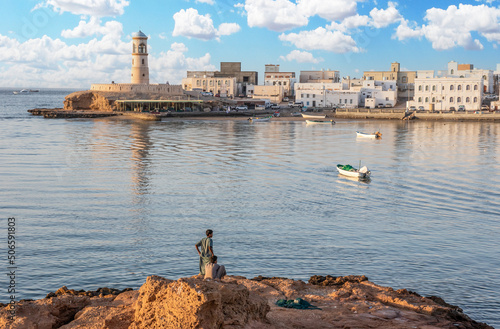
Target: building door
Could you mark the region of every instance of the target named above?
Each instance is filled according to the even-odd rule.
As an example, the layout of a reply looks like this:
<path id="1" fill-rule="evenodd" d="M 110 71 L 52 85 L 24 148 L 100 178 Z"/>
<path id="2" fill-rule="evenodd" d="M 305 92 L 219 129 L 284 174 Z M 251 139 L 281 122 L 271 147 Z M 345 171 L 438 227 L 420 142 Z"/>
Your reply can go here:
<path id="1" fill-rule="evenodd" d="M 312 104 L 313 107 L 316 107 L 316 101 L 313 101 Z"/>

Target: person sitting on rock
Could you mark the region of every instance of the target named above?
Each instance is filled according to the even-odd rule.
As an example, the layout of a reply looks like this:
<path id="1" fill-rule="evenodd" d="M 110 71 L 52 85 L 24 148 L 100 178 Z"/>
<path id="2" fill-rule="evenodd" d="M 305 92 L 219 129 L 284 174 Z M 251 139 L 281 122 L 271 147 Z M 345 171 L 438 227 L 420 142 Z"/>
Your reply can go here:
<path id="1" fill-rule="evenodd" d="M 211 257 L 210 263 L 206 264 L 205 269 L 205 275 L 204 279 L 223 279 L 226 274 L 225 266 L 223 265 L 218 265 L 217 262 L 217 255 L 216 257 L 215 255 Z"/>

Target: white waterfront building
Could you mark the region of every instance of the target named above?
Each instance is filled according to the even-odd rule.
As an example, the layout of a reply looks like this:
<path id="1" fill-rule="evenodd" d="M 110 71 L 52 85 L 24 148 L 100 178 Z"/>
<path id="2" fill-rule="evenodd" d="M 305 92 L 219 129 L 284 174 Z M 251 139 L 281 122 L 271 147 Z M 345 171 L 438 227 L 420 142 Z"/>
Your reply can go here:
<path id="1" fill-rule="evenodd" d="M 480 77 L 459 78 L 443 77 L 439 78 L 419 78 L 415 79 L 415 95 L 414 100 L 409 102 L 409 106 L 414 106 L 417 108 L 421 106 L 426 110 L 433 110 L 441 111 L 450 110 L 452 107 L 458 111 L 461 105 L 465 107 L 465 110 L 480 110 L 481 106 L 484 84 L 484 80 Z"/>
<path id="2" fill-rule="evenodd" d="M 438 71 L 436 77 L 461 78 L 479 78 L 483 80 L 483 93 L 495 93 L 494 86 L 495 86 L 494 79 L 494 71 L 485 69 L 477 69 L 471 64 L 459 64 L 454 61 L 449 61 L 447 71 Z"/>
<path id="3" fill-rule="evenodd" d="M 364 106 L 368 108 L 383 107 L 394 107 L 397 101 L 398 93 L 397 80 L 363 80 L 362 88 L 361 86 L 360 91 L 360 101 Z"/>
<path id="4" fill-rule="evenodd" d="M 296 83 L 295 72 L 280 72 L 279 65 L 269 64 L 265 64 L 264 81 L 264 86 L 281 86 L 282 90 L 283 97 L 293 96 L 294 88 L 294 84 Z"/>

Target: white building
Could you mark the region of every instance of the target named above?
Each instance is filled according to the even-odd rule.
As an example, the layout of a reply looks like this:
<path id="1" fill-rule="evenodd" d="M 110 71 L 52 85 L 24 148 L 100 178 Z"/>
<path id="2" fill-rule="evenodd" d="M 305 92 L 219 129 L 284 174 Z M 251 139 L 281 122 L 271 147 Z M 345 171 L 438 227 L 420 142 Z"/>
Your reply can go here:
<path id="1" fill-rule="evenodd" d="M 480 110 L 482 101 L 483 87 L 484 78 L 478 77 L 460 78 L 442 77 L 440 78 L 417 78 L 415 81 L 415 95 L 414 100 L 409 102 L 409 106 L 422 107 L 427 110 L 449 110 L 453 107 L 457 110 L 462 104 L 466 110 Z"/>
<path id="2" fill-rule="evenodd" d="M 237 91 L 236 84 L 236 77 L 215 77 L 212 75 L 204 75 L 199 77 L 195 75 L 193 77 L 183 78 L 182 81 L 182 88 L 187 91 L 198 90 L 200 91 L 211 92 L 215 95 L 218 94 L 222 97 L 234 97 Z"/>
<path id="3" fill-rule="evenodd" d="M 297 83 L 295 86 L 295 92 L 296 102 L 302 101 L 305 107 L 330 107 L 334 106 L 352 108 L 357 108 L 359 105 L 360 93 L 355 91 L 343 90 L 342 83 Z"/>
<path id="4" fill-rule="evenodd" d="M 282 93 L 284 97 L 293 96 L 294 88 L 294 84 L 296 83 L 295 72 L 280 72 L 279 65 L 267 64 L 265 67 L 265 71 L 264 86 L 279 86 L 283 89 Z"/>
<path id="5" fill-rule="evenodd" d="M 360 103 L 369 108 L 382 107 L 394 107 L 397 101 L 398 93 L 397 80 L 385 80 L 381 81 L 375 80 L 364 80 L 363 85 L 360 90 Z"/>
<path id="6" fill-rule="evenodd" d="M 494 72 L 491 70 L 479 69 L 475 69 L 473 64 L 459 64 L 453 60 L 448 63 L 448 68 L 446 72 L 444 71 L 438 71 L 437 76 L 438 77 L 463 78 L 481 78 L 483 81 L 483 93 L 495 93 L 494 86 L 495 86 L 494 79 Z"/>
<path id="7" fill-rule="evenodd" d="M 319 71 L 300 71 L 300 83 L 336 83 L 340 82 L 340 78 L 339 71 L 325 70 Z"/>

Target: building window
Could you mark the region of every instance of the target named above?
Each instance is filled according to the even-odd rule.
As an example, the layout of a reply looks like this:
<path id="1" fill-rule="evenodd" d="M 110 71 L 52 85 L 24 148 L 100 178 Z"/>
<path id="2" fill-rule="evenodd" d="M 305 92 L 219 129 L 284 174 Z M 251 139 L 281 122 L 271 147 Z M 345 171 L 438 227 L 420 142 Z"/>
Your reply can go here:
<path id="1" fill-rule="evenodd" d="M 342 104 L 342 99 L 339 99 L 339 104 Z"/>
<path id="2" fill-rule="evenodd" d="M 146 64 L 145 63 L 145 60 L 143 58 L 142 60 L 142 65 Z"/>
<path id="3" fill-rule="evenodd" d="M 474 103 L 477 103 L 477 97 L 474 97 Z"/>
<path id="4" fill-rule="evenodd" d="M 385 97 L 387 98 L 384 100 L 389 101 L 389 97 Z"/>
<path id="5" fill-rule="evenodd" d="M 345 99 L 345 104 L 347 104 L 347 99 Z"/>
<path id="6" fill-rule="evenodd" d="M 312 97 L 315 98 L 315 94 L 313 94 Z"/>
<path id="7" fill-rule="evenodd" d="M 309 98 L 310 95 L 308 93 L 306 97 Z"/>
<path id="8" fill-rule="evenodd" d="M 453 91 L 454 89 L 454 85 L 450 85 L 450 91 Z"/>
<path id="9" fill-rule="evenodd" d="M 435 101 L 435 97 L 434 98 L 433 96 L 432 101 L 434 104 L 436 100 Z"/>
<path id="10" fill-rule="evenodd" d="M 454 74 L 454 70 L 452 68 L 451 70 L 451 74 L 453 75 Z"/>
<path id="11" fill-rule="evenodd" d="M 461 103 L 461 97 L 457 97 L 457 102 L 460 103 Z"/>
<path id="12" fill-rule="evenodd" d="M 407 83 L 407 78 L 408 77 L 404 76 L 402 78 L 402 83 Z"/>
<path id="13" fill-rule="evenodd" d="M 427 85 L 426 84 L 425 89 L 426 92 L 429 91 L 429 86 Z"/>
<path id="14" fill-rule="evenodd" d="M 197 86 L 201 86 L 201 84 L 200 80 L 197 80 L 196 83 Z"/>
<path id="15" fill-rule="evenodd" d="M 422 98 L 420 96 L 418 99 L 419 104 L 420 103 L 422 102 Z"/>
<path id="16" fill-rule="evenodd" d="M 304 94 L 301 94 L 301 98 L 304 98 Z"/>
<path id="17" fill-rule="evenodd" d="M 466 85 L 466 90 L 469 91 L 470 89 L 470 85 Z"/>
<path id="18" fill-rule="evenodd" d="M 285 82 L 283 82 L 283 84 L 285 87 L 287 83 Z"/>
<path id="19" fill-rule="evenodd" d="M 419 89 L 417 90 L 422 91 L 422 87 L 423 86 L 419 85 Z"/>
<path id="20" fill-rule="evenodd" d="M 354 103 L 353 102 L 353 99 L 350 99 L 350 104 Z"/>
<path id="21" fill-rule="evenodd" d="M 466 103 L 470 103 L 470 97 L 467 97 L 466 99 Z"/>
<path id="22" fill-rule="evenodd" d="M 427 96 L 425 99 L 425 103 L 428 103 L 429 102 L 429 98 Z"/>
<path id="23" fill-rule="evenodd" d="M 141 53 L 146 53 L 146 46 L 144 44 L 140 44 L 138 48 L 138 52 Z"/>
<path id="24" fill-rule="evenodd" d="M 457 88 L 457 90 L 460 90 L 458 91 L 462 90 L 462 86 L 460 85 L 458 85 Z"/>
<path id="25" fill-rule="evenodd" d="M 434 84 L 432 87 L 432 91 L 436 91 L 436 87 Z"/>
<path id="26" fill-rule="evenodd" d="M 454 100 L 453 97 L 450 97 L 450 103 L 453 103 Z"/>
<path id="27" fill-rule="evenodd" d="M 249 78 L 250 77 L 247 76 L 243 77 L 243 82 L 249 82 Z"/>
<path id="28" fill-rule="evenodd" d="M 474 90 L 477 91 L 478 89 L 478 85 L 474 85 Z"/>
<path id="29" fill-rule="evenodd" d="M 134 59 L 132 59 L 132 65 L 134 65 Z"/>

